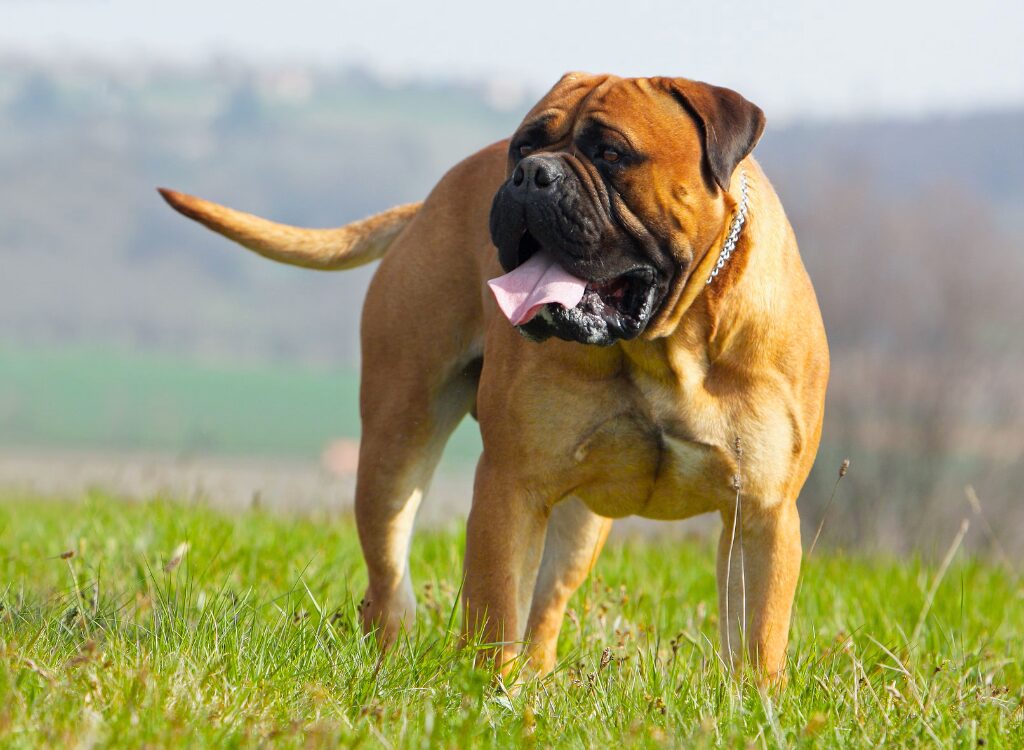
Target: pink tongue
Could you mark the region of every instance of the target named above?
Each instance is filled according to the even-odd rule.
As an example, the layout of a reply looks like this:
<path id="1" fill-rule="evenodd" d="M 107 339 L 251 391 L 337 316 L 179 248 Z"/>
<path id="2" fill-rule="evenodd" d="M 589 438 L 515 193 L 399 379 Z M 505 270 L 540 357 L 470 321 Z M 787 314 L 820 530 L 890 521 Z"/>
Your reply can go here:
<path id="1" fill-rule="evenodd" d="M 488 282 L 501 310 L 513 325 L 521 325 L 531 320 L 546 303 L 556 302 L 567 308 L 575 307 L 583 297 L 587 282 L 568 273 L 549 255 L 539 249 L 532 257 L 511 272 Z"/>

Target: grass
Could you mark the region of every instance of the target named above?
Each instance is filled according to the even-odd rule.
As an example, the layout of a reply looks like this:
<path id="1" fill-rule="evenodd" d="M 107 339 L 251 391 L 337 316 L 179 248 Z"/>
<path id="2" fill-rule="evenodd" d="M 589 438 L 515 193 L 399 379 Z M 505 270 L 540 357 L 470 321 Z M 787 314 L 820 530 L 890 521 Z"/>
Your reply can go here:
<path id="1" fill-rule="evenodd" d="M 160 500 L 137 505 L 96 494 L 73 502 L 9 496 L 0 503 L 0 743 L 3 747 L 80 746 L 348 746 L 391 747 L 548 746 L 893 746 L 1024 747 L 1024 591 L 1019 577 L 977 560 L 957 558 L 941 578 L 930 563 L 817 551 L 805 566 L 790 650 L 790 686 L 780 694 L 764 693 L 723 673 L 717 654 L 713 548 L 704 541 L 631 540 L 612 543 L 571 605 L 560 643 L 562 663 L 555 675 L 510 693 L 472 664 L 472 649 L 458 649 L 453 624 L 463 541 L 460 530 L 419 533 L 411 557 L 420 600 L 419 625 L 412 635 L 383 661 L 357 629 L 355 608 L 365 580 L 351 519 L 282 517 L 256 511 L 234 516 Z M 916 640 L 911 634 L 927 610 Z"/>

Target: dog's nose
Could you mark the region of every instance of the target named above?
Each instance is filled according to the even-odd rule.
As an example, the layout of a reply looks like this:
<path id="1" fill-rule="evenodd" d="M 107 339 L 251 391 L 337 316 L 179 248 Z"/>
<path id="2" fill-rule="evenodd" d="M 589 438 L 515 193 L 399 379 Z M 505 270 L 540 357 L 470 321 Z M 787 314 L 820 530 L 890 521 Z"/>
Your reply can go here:
<path id="1" fill-rule="evenodd" d="M 512 176 L 512 185 L 523 191 L 527 191 L 535 189 L 546 190 L 564 177 L 564 170 L 560 160 L 553 157 L 540 155 L 523 158 L 516 167 Z"/>

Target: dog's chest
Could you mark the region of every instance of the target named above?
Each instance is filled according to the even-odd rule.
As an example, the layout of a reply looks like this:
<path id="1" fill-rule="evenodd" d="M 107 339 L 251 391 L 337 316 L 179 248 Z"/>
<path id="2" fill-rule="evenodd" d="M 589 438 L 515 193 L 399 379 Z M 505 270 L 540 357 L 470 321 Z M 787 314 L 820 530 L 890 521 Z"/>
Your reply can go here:
<path id="1" fill-rule="evenodd" d="M 633 377 L 623 389 L 622 409 L 609 418 L 598 421 L 582 435 L 572 457 L 585 479 L 574 492 L 594 511 L 607 516 L 639 515 L 652 518 L 670 519 L 683 518 L 716 509 L 731 495 L 729 479 L 733 470 L 728 451 L 723 449 L 719 433 L 719 414 L 712 399 L 699 397 L 702 391 L 695 386 L 689 390 L 651 378 Z"/>

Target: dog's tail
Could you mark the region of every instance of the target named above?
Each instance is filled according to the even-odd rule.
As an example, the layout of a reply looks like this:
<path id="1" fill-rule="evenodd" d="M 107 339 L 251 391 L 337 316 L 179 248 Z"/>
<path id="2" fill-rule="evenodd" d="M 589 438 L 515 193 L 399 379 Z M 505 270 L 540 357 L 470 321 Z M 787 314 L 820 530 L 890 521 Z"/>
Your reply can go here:
<path id="1" fill-rule="evenodd" d="M 341 227 L 328 229 L 309 229 L 280 224 L 210 202 L 200 198 L 159 187 L 160 194 L 172 208 L 212 230 L 267 258 L 284 263 L 319 270 L 343 270 L 368 263 L 383 256 L 391 243 L 413 218 L 422 204 L 418 203 L 401 205 Z"/>

